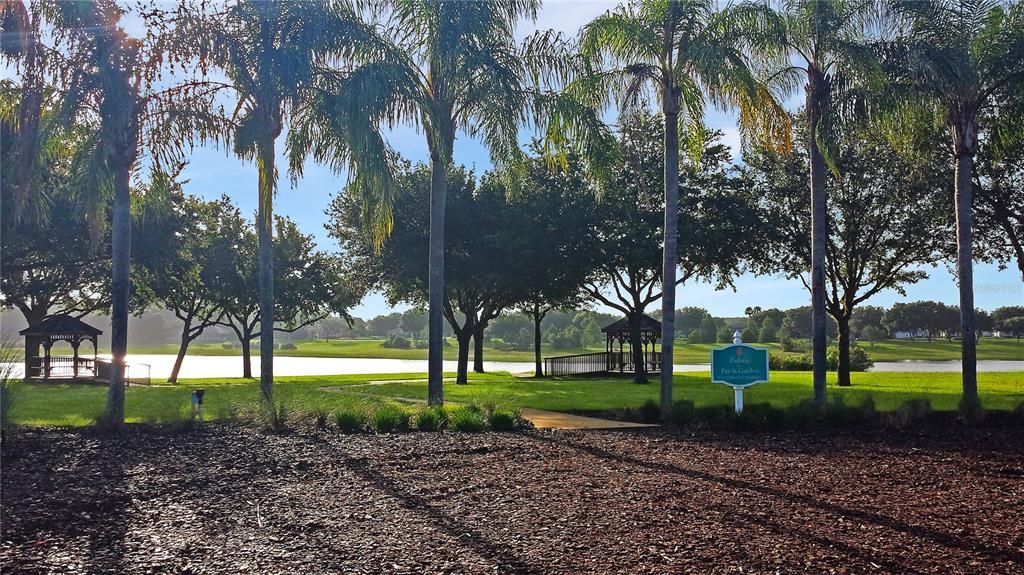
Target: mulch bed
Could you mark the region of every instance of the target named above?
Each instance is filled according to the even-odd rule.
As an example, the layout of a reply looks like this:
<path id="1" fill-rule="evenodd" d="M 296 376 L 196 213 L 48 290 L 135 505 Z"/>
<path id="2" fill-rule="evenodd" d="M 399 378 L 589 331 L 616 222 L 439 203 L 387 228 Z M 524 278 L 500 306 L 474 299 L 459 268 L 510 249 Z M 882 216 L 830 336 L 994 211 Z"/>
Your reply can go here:
<path id="1" fill-rule="evenodd" d="M 471 435 L 448 433 L 350 437 L 310 430 L 274 436 L 221 424 L 186 433 L 136 427 L 114 438 L 89 431 L 21 430 L 9 437 L 3 452 L 0 569 L 3 573 L 525 573 L 1024 573 L 1024 444 L 1021 434 L 995 431 L 958 431 L 924 437 L 886 434 L 686 434 L 658 430 L 625 432 L 537 432 Z"/>

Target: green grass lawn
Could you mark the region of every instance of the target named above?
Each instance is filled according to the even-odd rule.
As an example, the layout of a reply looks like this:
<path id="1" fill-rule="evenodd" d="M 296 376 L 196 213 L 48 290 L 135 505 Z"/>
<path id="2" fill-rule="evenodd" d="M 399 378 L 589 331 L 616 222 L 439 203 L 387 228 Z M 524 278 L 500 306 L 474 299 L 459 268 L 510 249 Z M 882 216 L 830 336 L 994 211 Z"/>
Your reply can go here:
<path id="1" fill-rule="evenodd" d="M 647 400 L 658 398 L 658 384 L 638 385 L 627 379 L 558 378 L 538 380 L 515 378 L 505 374 L 473 375 L 468 385 L 445 384 L 445 399 L 456 402 L 493 401 L 516 406 L 579 413 L 591 413 L 639 406 Z M 132 386 L 126 394 L 126 415 L 129 422 L 168 422 L 188 412 L 191 391 L 197 387 L 205 388 L 205 412 L 208 418 L 225 417 L 233 405 L 255 403 L 259 392 L 255 379 L 188 380 L 179 385 Z M 368 398 L 402 398 L 423 399 L 426 395 L 426 381 L 402 382 L 368 385 L 369 381 L 422 378 L 424 374 L 278 377 L 275 392 L 293 411 L 328 410 Z M 960 376 L 956 373 L 854 373 L 852 388 L 829 387 L 829 394 L 841 396 L 847 404 L 858 404 L 871 395 L 880 410 L 892 409 L 908 399 L 925 397 L 936 410 L 956 410 L 960 393 Z M 30 425 L 86 425 L 102 411 L 107 391 L 102 386 L 33 384 L 20 387 L 11 412 L 12 422 Z M 811 396 L 811 374 L 806 372 L 776 372 L 769 383 L 756 385 L 744 392 L 746 404 L 769 403 L 778 407 L 793 405 Z M 991 410 L 1012 409 L 1024 402 L 1024 372 L 979 373 L 982 405 Z M 732 391 L 724 386 L 710 383 L 708 373 L 687 373 L 675 377 L 675 398 L 692 400 L 698 405 L 732 404 Z M 341 387 L 346 393 L 323 391 L 320 387 Z"/>
<path id="2" fill-rule="evenodd" d="M 281 356 L 314 357 L 357 357 L 403 359 L 427 359 L 426 349 L 390 349 L 382 346 L 383 339 L 361 339 L 357 340 L 309 340 L 297 342 L 297 350 L 277 350 L 275 354 Z M 874 344 L 867 342 L 861 343 L 872 359 L 878 361 L 927 360 L 957 360 L 960 356 L 960 344 L 956 341 L 936 340 L 932 342 L 923 341 L 889 340 Z M 978 360 L 1024 360 L 1024 341 L 984 338 L 978 343 Z M 722 344 L 682 344 L 675 345 L 674 362 L 682 364 L 709 363 L 710 349 Z M 506 351 L 487 348 L 484 357 L 490 361 L 533 362 L 533 351 Z M 198 343 L 190 346 L 188 354 L 199 356 L 228 356 L 241 354 L 238 349 L 224 349 L 220 343 Z M 151 347 L 132 347 L 130 352 L 138 354 L 177 354 L 177 345 Z M 604 351 L 604 347 L 588 349 L 543 350 L 544 356 L 568 355 Z M 764 344 L 770 351 L 781 352 L 779 344 Z M 450 349 L 445 355 L 454 356 L 454 349 Z M 258 346 L 254 345 L 254 353 L 258 351 Z"/>

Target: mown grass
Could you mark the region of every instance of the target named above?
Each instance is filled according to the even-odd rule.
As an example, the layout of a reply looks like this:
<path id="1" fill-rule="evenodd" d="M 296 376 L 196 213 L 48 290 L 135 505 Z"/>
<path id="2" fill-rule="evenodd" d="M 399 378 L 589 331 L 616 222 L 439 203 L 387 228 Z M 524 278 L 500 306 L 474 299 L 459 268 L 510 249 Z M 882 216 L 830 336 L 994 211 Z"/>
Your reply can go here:
<path id="1" fill-rule="evenodd" d="M 276 350 L 275 355 L 293 357 L 329 357 L 344 358 L 351 357 L 401 359 L 427 359 L 426 349 L 391 349 L 382 346 L 384 339 L 360 339 L 356 340 L 308 340 L 296 342 L 297 350 Z M 960 345 L 958 341 L 935 340 L 931 342 L 919 339 L 915 341 L 893 340 L 875 343 L 860 342 L 874 361 L 937 360 L 957 360 L 960 356 Z M 1024 360 L 1024 340 L 982 338 L 978 345 L 978 360 Z M 674 362 L 682 364 L 700 364 L 709 362 L 710 349 L 721 344 L 697 344 L 677 343 L 674 352 Z M 485 351 L 485 360 L 493 361 L 532 362 L 534 358 L 532 350 L 520 351 L 495 350 L 489 347 Z M 224 349 L 220 343 L 200 343 L 189 346 L 189 354 L 196 356 L 233 356 L 241 354 L 238 349 Z M 176 344 L 151 347 L 133 347 L 131 353 L 136 354 L 173 354 L 177 352 Z M 557 350 L 549 348 L 542 350 L 545 356 L 568 355 L 604 351 L 604 347 L 598 348 Z M 780 344 L 754 344 L 778 353 L 783 353 Z"/>
<path id="2" fill-rule="evenodd" d="M 645 401 L 658 399 L 658 384 L 637 385 L 627 378 L 596 379 L 580 378 L 533 379 L 515 378 L 507 374 L 474 374 L 468 385 L 445 384 L 445 399 L 454 402 L 505 405 L 586 414 L 641 407 Z M 426 398 L 426 383 L 422 374 L 280 377 L 275 383 L 275 397 L 286 404 L 291 412 L 331 412 L 368 401 L 388 402 L 396 398 L 418 400 Z M 222 379 L 188 380 L 179 385 L 131 386 L 126 393 L 126 419 L 130 422 L 172 422 L 191 411 L 190 398 L 193 388 L 204 387 L 204 415 L 207 420 L 229 417 L 241 406 L 253 406 L 260 397 L 256 380 Z M 853 373 L 853 387 L 838 388 L 831 379 L 828 394 L 841 396 L 847 405 L 859 404 L 871 396 L 879 410 L 892 410 L 910 399 L 927 399 L 936 411 L 956 411 L 960 397 L 960 376 L 956 373 L 870 373 Z M 19 389 L 10 413 L 13 423 L 28 425 L 88 425 L 101 413 L 106 397 L 106 387 L 86 385 L 26 384 Z M 781 408 L 794 406 L 811 396 L 811 374 L 806 372 L 773 372 L 771 382 L 750 387 L 745 393 L 745 404 L 768 404 Z M 989 410 L 1010 410 L 1024 402 L 1024 372 L 979 373 L 979 385 L 982 405 Z M 690 400 L 697 406 L 732 405 L 733 393 L 728 387 L 710 383 L 708 373 L 689 373 L 676 376 L 674 395 L 677 400 Z"/>

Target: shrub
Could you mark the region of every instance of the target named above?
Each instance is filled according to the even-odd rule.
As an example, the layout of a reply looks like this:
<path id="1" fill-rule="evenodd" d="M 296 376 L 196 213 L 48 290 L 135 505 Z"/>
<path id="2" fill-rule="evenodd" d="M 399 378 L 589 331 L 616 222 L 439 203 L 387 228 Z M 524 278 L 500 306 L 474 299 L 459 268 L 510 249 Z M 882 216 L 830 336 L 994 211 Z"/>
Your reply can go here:
<path id="1" fill-rule="evenodd" d="M 796 350 L 796 345 L 792 338 L 787 335 L 780 337 L 780 341 L 781 347 L 784 352 L 792 352 Z"/>
<path id="2" fill-rule="evenodd" d="M 488 414 L 488 421 L 491 429 L 495 431 L 513 431 L 527 426 L 528 422 L 523 418 L 519 408 L 498 406 L 490 410 Z"/>
<path id="3" fill-rule="evenodd" d="M 758 342 L 758 334 L 752 327 L 748 327 L 742 331 L 741 336 L 744 343 L 754 343 Z"/>
<path id="4" fill-rule="evenodd" d="M 677 425 L 685 425 L 694 420 L 695 412 L 695 406 L 693 402 L 689 400 L 676 400 L 670 407 L 668 414 L 667 423 L 671 423 Z"/>
<path id="5" fill-rule="evenodd" d="M 486 415 L 477 407 L 471 405 L 469 406 L 458 406 L 449 412 L 449 427 L 456 431 L 471 433 L 481 432 L 487 430 L 488 424 Z"/>
<path id="6" fill-rule="evenodd" d="M 704 343 L 702 337 L 701 333 L 699 329 L 692 329 L 687 336 L 687 342 L 693 344 L 697 344 Z"/>
<path id="7" fill-rule="evenodd" d="M 650 423 L 659 421 L 661 414 L 661 407 L 654 399 L 648 399 L 642 404 L 638 410 L 638 414 L 641 420 L 646 423 Z"/>
<path id="8" fill-rule="evenodd" d="M 746 405 L 743 412 L 735 416 L 737 429 L 753 431 L 756 430 L 772 430 L 782 428 L 785 424 L 785 411 L 766 403 Z"/>
<path id="9" fill-rule="evenodd" d="M 447 421 L 446 413 L 443 408 L 437 407 L 427 407 L 417 411 L 414 418 L 416 428 L 421 431 L 439 431 L 443 428 Z"/>
<path id="10" fill-rule="evenodd" d="M 383 342 L 382 346 L 386 348 L 403 349 L 411 349 L 412 347 L 411 342 L 407 339 L 399 335 L 391 335 Z"/>
<path id="11" fill-rule="evenodd" d="M 401 406 L 390 404 L 385 404 L 376 408 L 371 419 L 373 429 L 377 433 L 389 433 L 397 431 L 408 431 L 411 415 L 409 411 Z"/>
<path id="12" fill-rule="evenodd" d="M 290 351 L 297 350 L 297 345 L 291 342 L 287 342 L 282 344 L 281 345 L 280 349 L 283 350 L 288 350 Z"/>
<path id="13" fill-rule="evenodd" d="M 851 345 L 850 350 L 850 370 L 853 372 L 861 372 L 866 371 L 875 364 L 869 357 L 866 351 L 858 345 Z M 837 346 L 830 346 L 827 351 L 826 362 L 826 369 L 833 371 L 838 370 L 839 358 L 839 351 Z"/>
<path id="14" fill-rule="evenodd" d="M 226 341 L 221 344 L 223 349 L 233 349 L 237 346 L 236 345 L 235 343 Z"/>
<path id="15" fill-rule="evenodd" d="M 366 430 L 368 422 L 368 417 L 365 409 L 361 406 L 345 407 L 334 412 L 333 415 L 336 428 L 341 432 L 349 434 L 354 433 L 360 433 Z"/>
<path id="16" fill-rule="evenodd" d="M 899 429 L 903 429 L 921 422 L 931 414 L 932 410 L 930 403 L 927 399 L 917 398 L 906 401 L 895 410 L 885 414 L 884 422 L 888 425 Z"/>
<path id="17" fill-rule="evenodd" d="M 810 371 L 813 364 L 809 354 L 791 354 L 769 353 L 769 369 L 777 371 Z"/>

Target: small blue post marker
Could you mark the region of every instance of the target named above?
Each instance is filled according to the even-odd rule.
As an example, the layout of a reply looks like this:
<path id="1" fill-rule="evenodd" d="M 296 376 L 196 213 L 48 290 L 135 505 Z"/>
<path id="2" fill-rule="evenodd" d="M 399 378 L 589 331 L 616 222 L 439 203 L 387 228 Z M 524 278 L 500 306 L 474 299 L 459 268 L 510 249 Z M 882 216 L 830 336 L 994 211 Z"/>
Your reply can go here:
<path id="1" fill-rule="evenodd" d="M 756 348 L 742 342 L 741 333 L 738 329 L 734 334 L 734 341 L 732 345 L 711 350 L 711 375 L 713 383 L 720 383 L 730 386 L 734 391 L 735 411 L 740 414 L 743 409 L 743 389 L 757 383 L 769 382 L 768 353 L 766 349 Z"/>
<path id="2" fill-rule="evenodd" d="M 192 391 L 191 399 L 193 411 L 193 417 L 197 416 L 202 420 L 202 410 L 203 398 L 205 391 L 204 389 L 196 389 Z"/>

